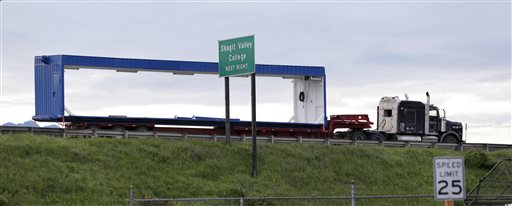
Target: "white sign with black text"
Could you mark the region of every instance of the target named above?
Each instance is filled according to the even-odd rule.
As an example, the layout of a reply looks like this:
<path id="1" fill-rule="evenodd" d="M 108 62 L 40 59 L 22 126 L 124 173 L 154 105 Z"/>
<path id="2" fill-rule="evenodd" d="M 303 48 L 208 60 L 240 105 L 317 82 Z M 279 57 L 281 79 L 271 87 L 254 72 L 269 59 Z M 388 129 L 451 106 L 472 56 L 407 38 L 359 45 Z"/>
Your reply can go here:
<path id="1" fill-rule="evenodd" d="M 461 200 L 465 199 L 465 186 L 464 163 L 464 157 L 436 157 L 433 159 L 434 167 L 434 173 L 435 195 L 435 199 L 440 200 Z"/>

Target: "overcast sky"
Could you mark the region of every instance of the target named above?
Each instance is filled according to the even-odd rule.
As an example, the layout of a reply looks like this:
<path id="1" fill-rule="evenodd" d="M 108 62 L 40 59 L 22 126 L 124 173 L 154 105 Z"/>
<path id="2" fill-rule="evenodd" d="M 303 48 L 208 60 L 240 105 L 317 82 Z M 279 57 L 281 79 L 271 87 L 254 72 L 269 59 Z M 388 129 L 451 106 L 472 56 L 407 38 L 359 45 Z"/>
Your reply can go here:
<path id="1" fill-rule="evenodd" d="M 60 54 L 177 60 L 218 61 L 217 40 L 255 34 L 257 63 L 324 66 L 327 74 L 327 114 L 367 113 L 376 122 L 376 107 L 381 96 L 400 96 L 403 100 L 405 92 L 414 100 L 426 101 L 425 92 L 430 91 L 432 103 L 446 109 L 448 119 L 468 124 L 468 142 L 512 143 L 511 128 L 511 3 L 507 1 L 497 2 L 379 2 L 356 3 L 352 2 L 309 3 L 301 2 L 259 3 L 249 2 L 241 3 L 111 2 L 107 3 L 89 2 L 27 2 L 1 1 L 1 90 L 0 123 L 29 121 L 34 114 L 34 56 Z M 77 115 L 105 115 L 117 114 L 148 117 L 201 116 L 224 117 L 223 80 L 214 75 L 179 76 L 165 73 L 117 73 L 113 71 L 85 70 L 65 71 L 65 104 Z M 288 121 L 293 114 L 291 81 L 279 78 L 259 77 L 257 83 L 258 120 L 277 121 Z M 232 117 L 250 120 L 250 80 L 246 78 L 234 78 L 231 83 Z"/>

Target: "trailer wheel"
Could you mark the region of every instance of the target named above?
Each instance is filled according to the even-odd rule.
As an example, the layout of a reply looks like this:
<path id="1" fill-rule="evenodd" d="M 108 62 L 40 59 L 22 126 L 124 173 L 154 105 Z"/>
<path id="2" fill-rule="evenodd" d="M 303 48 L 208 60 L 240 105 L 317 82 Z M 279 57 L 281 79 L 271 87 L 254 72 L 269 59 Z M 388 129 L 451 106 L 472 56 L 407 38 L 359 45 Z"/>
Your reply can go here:
<path id="1" fill-rule="evenodd" d="M 148 132 L 149 130 L 147 127 L 143 126 L 139 127 L 137 127 L 137 131 L 142 132 Z"/>
<path id="2" fill-rule="evenodd" d="M 112 131 L 124 132 L 125 128 L 122 126 L 114 126 L 112 129 Z"/>
<path id="3" fill-rule="evenodd" d="M 90 125 L 89 124 L 88 129 L 92 130 L 96 130 L 96 131 L 100 130 L 100 127 L 97 125 Z"/>
<path id="4" fill-rule="evenodd" d="M 443 142 L 446 143 L 457 143 L 459 142 L 457 138 L 453 135 L 446 135 L 448 136 L 444 137 Z"/>
<path id="5" fill-rule="evenodd" d="M 333 138 L 341 139 L 348 138 L 346 133 L 345 132 L 341 132 L 340 131 L 336 132 L 332 135 L 334 136 Z"/>
<path id="6" fill-rule="evenodd" d="M 385 136 L 381 133 L 373 133 L 370 138 L 371 140 L 375 140 L 381 142 L 387 140 Z"/>
<path id="7" fill-rule="evenodd" d="M 359 131 L 355 131 L 350 133 L 350 138 L 353 140 L 365 140 L 366 138 L 365 134 L 363 132 Z"/>

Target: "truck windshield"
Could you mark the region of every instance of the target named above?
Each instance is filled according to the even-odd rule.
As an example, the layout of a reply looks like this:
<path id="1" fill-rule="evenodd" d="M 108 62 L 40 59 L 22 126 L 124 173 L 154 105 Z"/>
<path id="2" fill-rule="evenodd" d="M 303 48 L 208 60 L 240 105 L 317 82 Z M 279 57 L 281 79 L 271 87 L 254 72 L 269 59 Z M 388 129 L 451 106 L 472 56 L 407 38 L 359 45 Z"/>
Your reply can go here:
<path id="1" fill-rule="evenodd" d="M 429 112 L 429 116 L 434 117 L 438 117 L 438 110 L 430 110 Z"/>

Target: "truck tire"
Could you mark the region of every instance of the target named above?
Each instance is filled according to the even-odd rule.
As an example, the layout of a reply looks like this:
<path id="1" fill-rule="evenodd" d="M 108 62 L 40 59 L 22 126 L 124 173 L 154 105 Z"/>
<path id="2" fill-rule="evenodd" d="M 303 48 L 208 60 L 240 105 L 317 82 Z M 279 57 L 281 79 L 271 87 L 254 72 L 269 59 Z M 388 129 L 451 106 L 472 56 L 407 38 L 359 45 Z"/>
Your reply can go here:
<path id="1" fill-rule="evenodd" d="M 447 136 L 443 138 L 442 142 L 445 143 L 457 143 L 459 142 L 457 137 L 453 135 L 447 135 Z"/>
<path id="2" fill-rule="evenodd" d="M 355 131 L 350 133 L 350 138 L 353 140 L 364 140 L 366 139 L 366 135 L 363 132 L 359 131 Z"/>
<path id="3" fill-rule="evenodd" d="M 381 142 L 387 140 L 387 138 L 381 133 L 380 133 L 376 132 L 378 133 L 373 133 L 370 138 L 371 140 L 375 140 Z"/>
<path id="4" fill-rule="evenodd" d="M 89 129 L 92 131 L 95 130 L 97 131 L 101 129 L 100 128 L 98 125 L 89 125 L 88 128 Z"/>
<path id="5" fill-rule="evenodd" d="M 112 129 L 112 131 L 124 132 L 125 128 L 122 126 L 114 126 Z"/>
<path id="6" fill-rule="evenodd" d="M 139 127 L 137 127 L 136 131 L 141 132 L 146 132 L 151 131 L 147 128 L 149 127 L 141 126 Z"/>

